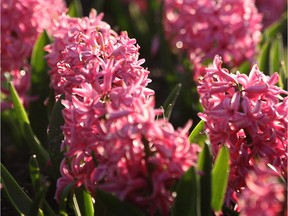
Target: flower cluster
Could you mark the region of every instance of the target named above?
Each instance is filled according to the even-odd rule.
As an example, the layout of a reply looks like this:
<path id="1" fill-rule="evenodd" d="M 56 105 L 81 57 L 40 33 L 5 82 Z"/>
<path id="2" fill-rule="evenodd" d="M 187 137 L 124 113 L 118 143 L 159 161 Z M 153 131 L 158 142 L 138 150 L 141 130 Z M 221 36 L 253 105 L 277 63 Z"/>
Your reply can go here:
<path id="1" fill-rule="evenodd" d="M 85 80 L 89 80 L 94 81 L 92 76 L 96 76 L 95 73 L 90 73 L 82 69 L 86 63 L 86 55 L 89 54 L 89 49 L 85 54 L 85 45 L 84 41 L 90 40 L 90 36 L 94 33 L 93 41 L 89 41 L 89 48 L 92 53 L 98 54 L 98 52 L 103 52 L 108 44 L 115 44 L 117 35 L 106 22 L 102 21 L 103 14 L 97 14 L 96 10 L 91 10 L 89 17 L 85 17 L 81 19 L 77 18 L 72 18 L 63 13 L 54 23 L 51 28 L 51 30 L 53 37 L 53 43 L 45 47 L 45 50 L 49 53 L 46 57 L 48 65 L 50 69 L 49 73 L 51 77 L 51 86 L 55 91 L 56 95 L 66 93 L 71 94 L 71 89 Z M 63 61 L 68 61 L 70 60 L 75 62 L 68 62 L 73 65 L 70 71 L 63 63 L 58 67 L 58 65 Z M 58 68 L 61 68 L 62 72 L 58 72 Z M 86 67 L 94 67 L 94 65 L 90 65 Z M 81 51 L 81 56 L 77 55 Z M 84 43 L 80 43 L 82 39 Z M 76 73 L 78 77 L 75 77 Z M 96 64 L 101 64 L 100 62 Z M 94 54 L 90 54 L 90 56 Z M 75 58 L 79 57 L 79 59 Z M 73 70 L 77 69 L 77 71 Z"/>
<path id="2" fill-rule="evenodd" d="M 259 43 L 261 35 L 261 15 L 258 13 L 253 1 L 247 0 L 240 1 L 236 0 L 225 0 L 219 1 L 201 0 L 187 1 L 165 0 L 164 5 L 163 22 L 166 38 L 174 49 L 178 52 L 185 52 L 196 68 L 206 60 L 212 60 L 216 54 L 223 56 L 225 62 L 228 62 L 235 66 L 239 65 L 245 61 L 253 62 L 257 49 L 257 44 Z"/>
<path id="3" fill-rule="evenodd" d="M 199 81 L 198 91 L 200 95 L 200 101 L 204 109 L 204 111 L 198 115 L 205 121 L 205 126 L 211 142 L 213 155 L 217 154 L 220 145 L 227 145 L 230 150 L 231 164 L 229 184 L 227 195 L 227 200 L 233 201 L 235 193 L 245 186 L 245 178 L 248 172 L 254 164 L 256 158 L 264 158 L 276 168 L 278 173 L 284 176 L 287 174 L 287 134 L 288 117 L 287 113 L 288 101 L 288 97 L 282 98 L 281 95 L 287 95 L 288 93 L 275 85 L 279 78 L 276 72 L 270 77 L 263 74 L 256 65 L 251 69 L 249 76 L 240 73 L 232 74 L 227 70 L 221 67 L 222 61 L 220 57 L 216 56 L 213 63 L 213 67 L 206 68 L 205 75 Z"/>
<path id="4" fill-rule="evenodd" d="M 158 210 L 163 215 L 168 215 L 170 206 L 173 200 L 171 188 L 175 180 L 179 179 L 185 170 L 195 164 L 199 149 L 197 145 L 191 145 L 188 140 L 187 135 L 189 124 L 182 130 L 174 130 L 173 126 L 165 119 L 154 120 L 161 112 L 154 108 L 153 90 L 147 88 L 149 71 L 142 67 L 144 60 L 139 59 L 139 47 L 134 39 L 129 38 L 126 32 L 118 34 L 111 30 L 109 25 L 101 21 L 102 15 L 97 16 L 95 11 L 92 11 L 89 18 L 77 19 L 63 16 L 59 21 L 58 31 L 54 31 L 55 41 L 46 49 L 50 52 L 47 57 L 51 66 L 56 65 L 51 71 L 52 86 L 58 94 L 65 94 L 63 115 L 65 123 L 62 129 L 65 137 L 61 146 L 65 155 L 60 168 L 62 177 L 57 181 L 57 199 L 65 187 L 71 183 L 76 187 L 83 187 L 94 196 L 97 188 L 115 194 L 118 198 L 135 204 L 149 214 L 154 215 Z M 69 30 L 65 23 L 73 22 Z M 59 50 L 58 43 L 62 46 L 63 50 Z"/>
<path id="5" fill-rule="evenodd" d="M 1 3 L 1 75 L 1 92 L 4 95 L 8 95 L 8 93 L 4 83 L 8 81 L 12 81 L 24 103 L 27 104 L 29 99 L 26 95 L 30 85 L 31 68 L 29 66 L 29 59 L 31 56 L 33 46 L 39 34 L 45 29 L 49 30 L 51 24 L 53 19 L 60 15 L 61 12 L 65 10 L 65 2 L 61 0 L 45 1 L 47 0 L 3 0 Z M 1 102 L 2 108 L 8 108 L 12 104 L 4 102 Z"/>
<path id="6" fill-rule="evenodd" d="M 257 164 L 253 170 L 249 172 L 245 180 L 247 187 L 243 190 L 238 202 L 241 211 L 240 216 L 258 215 L 275 216 L 280 214 L 285 204 L 285 189 L 284 182 L 281 183 L 279 174 L 272 169 L 267 166 L 263 161 L 257 163 Z"/>
<path id="7" fill-rule="evenodd" d="M 257 7 L 259 12 L 263 14 L 263 27 L 265 28 L 277 21 L 285 11 L 287 6 L 287 1 L 283 0 L 276 0 L 272 2 L 271 1 L 261 0 L 256 0 L 256 5 Z"/>

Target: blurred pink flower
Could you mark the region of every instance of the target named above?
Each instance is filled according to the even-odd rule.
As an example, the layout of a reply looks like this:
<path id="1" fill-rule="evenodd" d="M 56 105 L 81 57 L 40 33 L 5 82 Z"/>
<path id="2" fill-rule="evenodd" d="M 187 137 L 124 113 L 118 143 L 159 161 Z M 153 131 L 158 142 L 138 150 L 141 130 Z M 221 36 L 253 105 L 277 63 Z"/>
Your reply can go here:
<path id="1" fill-rule="evenodd" d="M 47 0 L 3 0 L 1 3 L 1 54 L 0 52 L 1 60 L 1 93 L 6 96 L 9 97 L 8 91 L 4 89 L 8 82 L 7 77 L 13 82 L 21 98 L 27 106 L 29 99 L 25 98 L 30 86 L 31 70 L 29 66 L 29 60 L 35 41 L 44 28 L 48 30 L 48 32 L 53 19 L 60 15 L 61 11 L 65 11 L 65 2 L 61 0 L 45 1 Z M 1 103 L 3 109 L 11 107 L 10 103 L 3 100 Z"/>
<path id="2" fill-rule="evenodd" d="M 268 167 L 263 161 L 257 163 L 253 169 L 247 175 L 245 179 L 247 187 L 242 191 L 238 203 L 241 212 L 240 213 L 241 216 L 248 216 L 252 215 L 259 216 L 278 216 L 284 210 L 285 200 L 285 195 L 287 192 L 285 189 L 284 182 L 280 183 L 280 177 L 277 172 Z"/>
<path id="3" fill-rule="evenodd" d="M 47 47 L 49 53 L 47 58 L 51 68 L 51 86 L 56 90 L 56 94 L 65 94 L 63 115 L 65 123 L 62 129 L 65 137 L 62 146 L 65 156 L 60 168 L 62 176 L 58 181 L 56 196 L 57 200 L 66 185 L 73 182 L 75 187 L 84 187 L 94 196 L 96 188 L 111 192 L 121 199 L 135 204 L 152 215 L 159 211 L 164 215 L 168 215 L 170 206 L 173 199 L 171 189 L 172 183 L 179 178 L 185 170 L 195 163 L 199 146 L 189 144 L 187 134 L 189 125 L 184 129 L 175 131 L 171 124 L 165 120 L 155 120 L 156 116 L 163 113 L 154 109 L 153 90 L 147 88 L 149 71 L 141 66 L 145 62 L 139 56 L 139 46 L 134 39 L 129 38 L 126 32 L 118 34 L 112 30 L 109 25 L 101 21 L 103 15 L 96 16 L 96 12 L 92 11 L 89 18 L 77 18 L 61 17 L 54 33 L 55 39 L 53 44 Z M 66 22 L 73 22 L 72 29 L 66 27 Z"/>
<path id="4" fill-rule="evenodd" d="M 164 0 L 164 7 L 163 20 L 165 35 L 166 38 L 175 52 L 182 52 L 186 53 L 196 69 L 206 60 L 212 60 L 215 55 L 221 55 L 230 66 L 235 66 L 239 65 L 245 61 L 253 62 L 261 36 L 261 16 L 257 11 L 254 1 L 246 0 L 241 1 L 237 0 L 223 0 L 219 1 L 201 0 L 186 1 Z"/>
<path id="5" fill-rule="evenodd" d="M 287 113 L 288 107 L 288 97 L 282 98 L 281 94 L 287 96 L 288 93 L 275 85 L 278 81 L 278 74 L 274 73 L 271 77 L 265 75 L 259 71 L 257 64 L 252 68 L 249 75 L 237 73 L 233 74 L 221 67 L 222 61 L 220 57 L 216 56 L 213 63 L 213 67 L 206 69 L 204 77 L 199 79 L 198 91 L 200 95 L 200 101 L 204 109 L 199 115 L 205 122 L 205 126 L 211 142 L 213 154 L 215 157 L 220 146 L 226 144 L 230 150 L 231 164 L 229 186 L 227 194 L 227 199 L 233 201 L 234 193 L 239 191 L 245 184 L 245 178 L 247 173 L 254 164 L 255 158 L 263 158 L 273 165 L 281 175 L 287 176 L 287 133 L 288 117 Z"/>
<path id="6" fill-rule="evenodd" d="M 27 62 L 31 54 L 34 43 L 41 32 L 45 29 L 49 30 L 53 19 L 57 18 L 65 9 L 65 5 L 64 1 L 60 0 L 47 1 L 45 0 L 3 0 L 1 3 L 1 71 L 8 71 L 22 68 Z"/>
<path id="7" fill-rule="evenodd" d="M 277 0 L 273 1 L 265 0 L 256 0 L 256 5 L 258 9 L 259 12 L 263 14 L 263 27 L 265 28 L 272 24 L 280 18 L 284 13 L 287 8 L 287 1 L 285 0 Z"/>

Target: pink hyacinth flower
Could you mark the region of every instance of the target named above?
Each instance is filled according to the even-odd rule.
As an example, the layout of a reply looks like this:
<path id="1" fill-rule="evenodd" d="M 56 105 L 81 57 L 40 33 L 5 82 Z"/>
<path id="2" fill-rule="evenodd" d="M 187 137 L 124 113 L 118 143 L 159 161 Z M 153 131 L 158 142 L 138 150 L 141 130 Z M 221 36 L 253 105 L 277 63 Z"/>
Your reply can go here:
<path id="1" fill-rule="evenodd" d="M 55 89 L 57 94 L 65 94 L 63 115 L 65 123 L 62 128 L 64 135 L 62 146 L 65 156 L 60 168 L 62 177 L 58 180 L 56 196 L 58 200 L 63 189 L 70 183 L 74 183 L 74 187 L 85 187 L 94 197 L 96 188 L 112 193 L 122 200 L 135 204 L 150 215 L 154 215 L 158 210 L 163 215 L 168 215 L 173 199 L 171 189 L 174 182 L 179 179 L 185 170 L 195 164 L 199 150 L 198 146 L 190 144 L 187 137 L 189 125 L 183 130 L 175 130 L 167 120 L 155 120 L 156 116 L 162 114 L 159 110 L 154 110 L 154 91 L 146 87 L 150 81 L 148 77 L 149 71 L 142 67 L 144 60 L 139 59 L 139 46 L 134 39 L 129 38 L 126 32 L 117 33 L 110 29 L 110 26 L 101 20 L 104 15 L 96 16 L 96 12 L 92 11 L 89 18 L 77 18 L 61 17 L 54 33 L 55 37 L 54 43 L 46 48 L 49 52 L 47 58 L 51 68 L 51 86 Z M 61 25 L 72 21 L 74 26 L 70 29 Z"/>
<path id="2" fill-rule="evenodd" d="M 187 1 L 165 0 L 164 5 L 163 22 L 164 26 L 165 36 L 174 51 L 178 53 L 185 53 L 194 65 L 195 69 L 198 69 L 204 61 L 213 59 L 216 54 L 223 56 L 225 62 L 231 66 L 235 66 L 239 65 L 245 61 L 253 62 L 261 36 L 261 16 L 257 11 L 254 1 L 246 0 L 241 1 L 237 0 L 227 0 L 217 1 L 203 0 Z"/>
<path id="3" fill-rule="evenodd" d="M 245 179 L 247 186 L 241 193 L 238 203 L 240 211 L 240 216 L 248 216 L 252 215 L 259 216 L 275 216 L 279 215 L 284 210 L 285 200 L 285 187 L 283 182 L 281 183 L 280 177 L 277 172 L 268 167 L 263 161 L 257 163 L 253 169 L 247 175 Z M 287 196 L 286 201 L 287 203 Z"/>
<path id="4" fill-rule="evenodd" d="M 30 85 L 31 69 L 29 65 L 29 59 L 31 55 L 34 43 L 39 35 L 45 29 L 49 32 L 52 20 L 57 18 L 62 12 L 66 10 L 64 1 L 60 0 L 47 1 L 45 0 L 3 0 L 1 3 L 1 79 L 1 93 L 7 98 L 9 97 L 9 93 L 5 87 L 9 81 L 12 81 L 24 104 L 27 105 L 30 99 L 27 95 Z M 4 109 L 11 107 L 11 103 L 5 99 L 1 103 L 1 107 Z"/>
<path id="5" fill-rule="evenodd" d="M 62 60 L 72 60 L 75 62 L 68 62 L 72 64 L 72 67 L 81 69 L 81 64 L 85 66 L 86 56 L 90 55 L 92 58 L 94 54 L 99 55 L 105 52 L 105 47 L 116 43 L 116 34 L 107 23 L 102 20 L 104 14 L 97 15 L 97 11 L 93 10 L 90 13 L 89 18 L 85 17 L 81 19 L 69 17 L 65 14 L 62 14 L 52 27 L 52 34 L 54 41 L 53 43 L 45 47 L 46 51 L 49 53 L 46 57 L 50 69 L 49 73 L 51 77 L 51 85 L 55 91 L 56 95 L 64 93 L 64 89 L 66 89 L 65 82 L 69 75 L 69 71 L 66 76 L 61 72 L 60 72 L 65 65 L 63 64 L 58 66 L 57 64 L 62 62 Z M 89 45 L 88 50 L 83 50 L 81 47 L 81 39 L 89 40 L 90 33 L 95 35 L 94 40 L 88 41 Z M 89 76 L 93 76 L 93 74 L 83 71 L 81 76 Z M 77 80 L 82 79 L 80 76 L 74 78 L 74 81 L 76 85 Z M 71 70 L 70 76 L 72 80 L 75 73 Z M 93 77 L 88 78 L 92 81 Z M 81 56 L 78 55 L 81 51 Z M 72 45 L 75 47 L 68 47 Z"/>
<path id="6" fill-rule="evenodd" d="M 204 111 L 198 115 L 204 120 L 207 133 L 212 145 L 213 154 L 215 157 L 220 146 L 225 144 L 229 147 L 231 160 L 231 167 L 229 183 L 226 200 L 234 202 L 236 201 L 233 194 L 238 193 L 242 187 L 245 187 L 245 177 L 255 162 L 255 158 L 263 158 L 273 165 L 279 174 L 286 176 L 287 172 L 287 127 L 288 119 L 287 117 L 288 97 L 282 98 L 283 94 L 287 96 L 288 92 L 276 86 L 279 78 L 277 72 L 270 77 L 263 74 L 255 64 L 249 75 L 239 73 L 233 74 L 226 69 L 222 68 L 222 61 L 220 57 L 216 56 L 213 63 L 213 67 L 205 69 L 205 75 L 199 79 L 199 84 L 197 88 L 200 95 L 200 101 L 204 109 Z"/>

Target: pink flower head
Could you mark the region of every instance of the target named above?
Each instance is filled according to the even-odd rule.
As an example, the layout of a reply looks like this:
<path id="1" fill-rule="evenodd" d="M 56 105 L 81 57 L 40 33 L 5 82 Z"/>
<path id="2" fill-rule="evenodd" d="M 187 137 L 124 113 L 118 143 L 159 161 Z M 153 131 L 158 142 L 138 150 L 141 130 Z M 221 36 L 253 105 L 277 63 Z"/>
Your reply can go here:
<path id="1" fill-rule="evenodd" d="M 205 126 L 212 145 L 213 155 L 217 154 L 220 145 L 226 144 L 230 149 L 231 168 L 227 200 L 232 199 L 232 194 L 240 190 L 241 187 L 245 186 L 245 178 L 247 173 L 253 165 L 255 158 L 263 158 L 273 165 L 281 175 L 286 176 L 287 172 L 287 128 L 288 118 L 287 113 L 288 101 L 288 97 L 282 98 L 282 95 L 287 95 L 288 93 L 275 85 L 279 78 L 277 72 L 270 77 L 263 74 L 256 65 L 251 69 L 249 76 L 240 73 L 232 74 L 227 70 L 221 67 L 222 61 L 220 57 L 215 56 L 212 68 L 206 68 L 206 73 L 199 81 L 198 91 L 200 95 L 200 101 L 204 109 L 199 115 L 205 122 Z"/>
<path id="2" fill-rule="evenodd" d="M 111 46 L 117 42 L 116 39 L 117 35 L 106 22 L 102 21 L 104 13 L 97 16 L 96 10 L 91 10 L 89 17 L 79 18 L 72 18 L 65 14 L 62 15 L 54 24 L 52 28 L 52 34 L 54 42 L 44 48 L 50 53 L 46 56 L 48 64 L 51 69 L 49 72 L 51 76 L 51 86 L 53 87 L 57 94 L 62 94 L 67 88 L 71 89 L 79 84 L 82 80 L 86 79 L 91 81 L 94 79 L 95 73 L 91 70 L 90 73 L 88 67 L 93 68 L 93 64 L 99 64 L 94 67 L 100 67 L 101 62 L 94 63 L 89 60 L 95 56 L 94 62 L 103 54 L 107 55 L 110 50 L 111 53 Z M 73 78 L 80 70 L 83 70 L 78 76 Z M 66 82 L 71 85 L 73 81 L 73 86 L 69 87 L 66 86 Z M 87 61 L 91 62 L 90 65 L 85 66 Z M 69 83 L 65 80 L 70 78 Z M 84 66 L 88 68 L 84 71 Z M 65 60 L 65 64 L 61 62 Z M 79 70 L 76 72 L 72 71 L 74 70 Z M 108 58 L 106 55 L 104 58 Z M 69 67 L 71 68 L 69 72 Z"/>
<path id="3" fill-rule="evenodd" d="M 212 60 L 216 54 L 223 56 L 224 60 L 233 66 L 239 65 L 247 60 L 253 62 L 257 46 L 260 40 L 261 20 L 261 15 L 258 13 L 253 1 L 249 0 L 223 0 L 219 1 L 201 0 L 187 1 L 165 0 L 163 17 L 165 36 L 173 49 L 177 52 L 182 52 L 186 53 L 196 68 L 206 60 Z"/>
<path id="4" fill-rule="evenodd" d="M 285 187 L 283 182 L 280 182 L 280 177 L 277 172 L 268 167 L 263 161 L 257 163 L 253 169 L 247 175 L 245 179 L 247 187 L 242 191 L 238 203 L 239 207 L 241 216 L 248 216 L 252 215 L 259 216 L 275 216 L 279 215 L 284 210 L 285 200 Z"/>
<path id="5" fill-rule="evenodd" d="M 146 211 L 150 215 L 154 215 L 158 211 L 163 215 L 168 215 L 173 199 L 171 191 L 172 186 L 190 166 L 195 164 L 197 158 L 198 146 L 189 144 L 187 137 L 187 129 L 175 131 L 170 123 L 164 120 L 155 121 L 155 112 L 149 103 L 146 107 L 140 104 L 141 109 L 137 108 L 134 112 L 113 121 L 109 128 L 111 136 L 104 144 L 101 157 L 105 157 L 107 161 L 103 162 L 103 166 L 107 166 L 105 172 L 97 167 L 91 177 L 94 182 L 98 182 L 100 189 L 106 190 L 116 194 L 120 199 L 130 201 Z"/>
<path id="6" fill-rule="evenodd" d="M 45 28 L 49 31 L 50 23 L 51 25 L 53 19 L 57 17 L 65 8 L 65 2 L 61 0 L 45 1 L 47 0 L 3 0 L 1 4 L 1 80 L 2 87 L 1 88 L 1 93 L 6 96 L 9 96 L 8 92 L 4 88 L 8 81 L 12 81 L 17 91 L 24 102 L 27 106 L 29 100 L 26 95 L 30 85 L 31 70 L 29 66 L 29 60 L 35 42 L 38 36 L 43 30 Z M 4 101 L 1 104 L 2 108 L 8 108 L 12 105 L 8 102 Z"/>
<path id="7" fill-rule="evenodd" d="M 198 147 L 189 143 L 187 137 L 187 129 L 175 131 L 171 124 L 165 120 L 154 121 L 160 111 L 154 109 L 153 90 L 147 88 L 149 71 L 142 67 L 144 60 L 139 60 L 139 47 L 134 39 L 129 38 L 126 32 L 118 34 L 110 29 L 109 25 L 101 21 L 102 17 L 96 16 L 96 12 L 92 11 L 89 18 L 76 19 L 62 16 L 54 34 L 55 38 L 54 44 L 48 47 L 48 61 L 52 67 L 51 72 L 51 84 L 58 94 L 65 94 L 63 115 L 65 123 L 62 129 L 65 137 L 61 146 L 65 156 L 60 168 L 62 176 L 58 181 L 56 195 L 58 199 L 63 189 L 68 183 L 73 183 L 75 187 L 84 187 L 94 196 L 96 188 L 111 192 L 121 199 L 135 204 L 152 215 L 157 211 L 167 215 L 172 201 L 171 187 L 174 181 L 180 178 L 183 172 L 195 163 Z M 67 22 L 74 22 L 72 29 L 67 29 L 66 25 L 60 26 Z"/>
<path id="8" fill-rule="evenodd" d="M 122 200 L 129 201 L 145 211 L 150 215 L 154 215 L 158 211 L 163 215 L 168 215 L 173 199 L 171 189 L 174 182 L 180 178 L 184 171 L 188 169 L 191 165 L 195 165 L 199 149 L 197 145 L 191 145 L 188 140 L 187 135 L 189 125 L 183 130 L 174 130 L 171 124 L 165 120 L 161 120 L 155 121 L 156 114 L 160 112 L 153 108 L 153 100 L 149 100 L 143 104 L 143 101 L 133 98 L 133 109 L 113 109 L 111 102 L 106 102 L 106 107 L 109 112 L 103 117 L 96 118 L 97 108 L 79 107 L 64 110 L 64 118 L 68 112 L 75 117 L 78 115 L 78 119 L 67 119 L 63 130 L 65 135 L 64 146 L 67 150 L 65 154 L 67 163 L 62 163 L 61 170 L 63 176 L 59 179 L 59 191 L 63 188 L 63 184 L 74 182 L 77 187 L 84 186 L 91 193 L 95 195 L 95 187 L 112 193 Z M 85 118 L 81 118 L 82 113 L 86 113 Z"/>
<path id="9" fill-rule="evenodd" d="M 31 54 L 32 49 L 35 41 L 44 28 L 48 28 L 48 32 L 53 19 L 57 17 L 65 8 L 65 3 L 61 0 L 55 0 L 51 1 L 41 0 L 3 0 L 1 4 L 1 71 L 8 71 L 22 68 L 26 63 Z"/>
<path id="10" fill-rule="evenodd" d="M 256 0 L 256 5 L 258 9 L 259 12 L 263 14 L 263 27 L 265 28 L 272 24 L 280 18 L 287 8 L 287 1 L 283 0 L 276 0 L 272 2 L 273 1 L 263 0 Z"/>

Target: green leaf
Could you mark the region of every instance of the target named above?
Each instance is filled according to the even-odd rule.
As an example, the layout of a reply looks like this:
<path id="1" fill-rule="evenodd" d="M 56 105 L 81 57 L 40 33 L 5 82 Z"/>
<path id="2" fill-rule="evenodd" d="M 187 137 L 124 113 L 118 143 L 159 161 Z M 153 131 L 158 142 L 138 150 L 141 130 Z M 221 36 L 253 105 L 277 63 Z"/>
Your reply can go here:
<path id="1" fill-rule="evenodd" d="M 19 118 L 20 128 L 23 134 L 24 130 L 24 123 L 30 124 L 28 123 L 30 123 L 26 112 L 23 106 L 20 101 L 18 94 L 14 87 L 12 83 L 10 82 L 8 85 L 12 100 L 17 117 Z"/>
<path id="2" fill-rule="evenodd" d="M 118 199 L 118 198 L 111 194 L 98 189 L 96 191 L 96 202 L 97 204 L 97 199 L 100 199 L 101 201 L 105 206 L 107 211 L 112 215 L 116 216 L 120 215 L 131 216 L 144 216 L 145 214 L 135 207 L 129 204 Z"/>
<path id="3" fill-rule="evenodd" d="M 29 215 L 30 207 L 32 205 L 32 201 L 28 196 L 22 189 L 8 171 L 1 162 L 1 182 L 3 186 L 3 189 L 9 200 L 14 207 L 18 212 L 19 214 L 24 215 Z"/>
<path id="4" fill-rule="evenodd" d="M 188 140 L 189 138 L 190 143 L 196 143 L 200 145 L 201 146 L 203 146 L 207 138 L 207 137 L 204 131 L 205 125 L 204 121 L 202 119 L 194 128 L 190 134 Z"/>
<path id="5" fill-rule="evenodd" d="M 74 182 L 73 182 L 69 184 L 63 189 L 60 199 L 58 207 L 59 205 L 59 214 L 62 216 L 68 216 L 67 211 L 66 209 L 67 205 L 68 198 L 74 184 Z"/>
<path id="6" fill-rule="evenodd" d="M 83 16 L 82 9 L 83 11 L 82 6 L 82 5 L 80 0 L 74 0 L 69 4 L 68 15 L 71 17 L 81 17 Z"/>
<path id="7" fill-rule="evenodd" d="M 272 45 L 271 46 L 269 60 L 270 58 L 270 68 L 269 73 L 271 76 L 274 72 L 279 71 L 281 65 L 281 61 L 283 57 L 283 53 L 281 53 L 281 51 L 283 52 L 283 47 L 282 36 L 278 34 L 276 39 L 272 41 Z"/>
<path id="8" fill-rule="evenodd" d="M 40 189 L 41 185 L 41 177 L 40 170 L 37 158 L 36 159 L 36 155 L 32 155 L 30 158 L 29 165 L 29 172 L 32 183 L 33 188 L 34 192 L 36 192 Z"/>
<path id="9" fill-rule="evenodd" d="M 210 215 L 211 213 L 211 178 L 212 160 L 212 156 L 209 148 L 207 144 L 204 144 L 198 160 L 198 167 L 197 167 L 200 174 L 199 175 L 200 190 L 200 194 L 201 202 L 200 200 L 201 206 L 201 215 Z"/>
<path id="10" fill-rule="evenodd" d="M 200 215 L 199 212 L 199 201 L 198 199 L 199 197 L 197 193 L 197 178 L 196 173 L 194 167 L 191 167 L 182 177 L 178 183 L 176 189 L 176 193 L 177 195 L 175 199 L 175 203 L 172 209 L 172 216 L 189 216 Z"/>
<path id="11" fill-rule="evenodd" d="M 286 31 L 287 33 L 287 18 L 286 11 L 279 20 L 267 28 L 265 30 L 263 34 L 264 36 L 264 40 L 267 40 L 275 38 L 279 32 L 285 33 Z"/>
<path id="12" fill-rule="evenodd" d="M 212 170 L 212 198 L 211 205 L 213 210 L 217 211 L 221 210 L 223 204 L 226 191 L 228 182 L 229 174 L 229 151 L 227 147 L 226 146 L 222 146 L 218 153 L 218 154 L 215 161 L 214 166 Z"/>
<path id="13" fill-rule="evenodd" d="M 55 104 L 53 110 L 51 114 L 50 122 L 48 128 L 48 148 L 53 170 L 54 179 L 58 179 L 60 177 L 60 173 L 59 168 L 62 160 L 64 156 L 60 149 L 61 144 L 64 137 L 61 127 L 62 126 L 64 125 L 64 119 L 62 115 L 62 111 L 64 107 L 62 104 L 62 100 L 64 99 L 64 95 L 61 95 L 58 100 Z"/>
<path id="14" fill-rule="evenodd" d="M 287 71 L 285 61 L 285 54 L 284 50 L 283 39 L 281 34 L 278 34 L 276 38 L 270 43 L 272 43 L 270 51 L 270 68 L 269 75 L 271 75 L 275 72 L 278 72 L 280 76 L 279 77 L 279 86 L 282 88 L 284 88 L 285 77 L 285 73 L 287 77 Z"/>
<path id="15" fill-rule="evenodd" d="M 44 51 L 44 47 L 51 42 L 49 37 L 46 31 L 44 30 L 42 34 L 38 37 L 34 45 L 31 58 L 31 64 L 33 72 L 32 75 L 32 82 L 41 82 L 42 79 L 43 81 L 43 75 L 46 75 L 42 72 L 46 72 L 47 68 L 47 63 L 45 59 L 46 51 Z M 48 73 L 46 76 L 48 77 Z"/>
<path id="16" fill-rule="evenodd" d="M 47 162 L 49 159 L 49 155 L 45 149 L 43 148 L 41 144 L 37 138 L 34 134 L 32 129 L 26 112 L 24 108 L 19 99 L 18 93 L 16 91 L 12 83 L 10 81 L 9 85 L 9 89 L 14 107 L 18 121 L 21 132 L 29 146 L 31 150 L 32 151 L 36 154 L 39 159 L 39 161 L 42 166 L 46 166 Z"/>
<path id="17" fill-rule="evenodd" d="M 15 110 L 11 109 L 7 109 L 9 110 L 2 110 L 1 113 L 1 124 L 2 128 L 9 130 L 9 138 L 11 138 L 11 142 L 13 142 L 13 144 L 18 150 L 18 148 L 20 149 L 24 147 L 25 149 L 25 143 L 23 143 L 23 137 L 21 132 L 19 129 L 19 125 L 16 114 Z"/>
<path id="18" fill-rule="evenodd" d="M 183 85 L 179 83 L 179 84 L 176 85 L 165 101 L 163 106 L 164 110 L 164 117 L 168 119 L 169 120 L 174 106 L 176 102 L 177 98 L 179 95 L 179 94 L 182 86 Z"/>
<path id="19" fill-rule="evenodd" d="M 33 198 L 32 205 L 30 207 L 29 214 L 27 215 L 37 215 L 37 211 L 38 212 L 38 216 L 43 216 L 45 215 L 41 209 L 43 204 L 45 201 L 45 197 L 47 193 L 48 189 L 48 187 L 41 187 L 36 194 L 37 195 Z"/>
<path id="20" fill-rule="evenodd" d="M 249 74 L 251 66 L 250 62 L 248 61 L 243 62 L 238 68 L 238 72 L 239 70 L 240 72 L 245 74 Z"/>
<path id="21" fill-rule="evenodd" d="M 265 42 L 263 46 L 261 48 L 258 58 L 258 66 L 260 70 L 261 71 L 262 71 L 267 73 L 269 70 L 269 53 L 271 45 L 270 41 L 266 41 L 268 42 Z"/>
<path id="22" fill-rule="evenodd" d="M 132 1 L 129 5 L 129 12 L 132 19 L 135 23 L 136 24 L 135 27 L 137 31 L 140 35 L 142 35 L 148 32 L 149 32 L 149 26 L 143 15 L 143 11 L 140 10 L 137 4 Z"/>
<path id="23" fill-rule="evenodd" d="M 284 56 L 281 62 L 281 66 L 279 70 L 279 80 L 278 84 L 282 89 L 286 89 L 287 91 L 288 78 L 288 74 L 287 67 L 288 63 L 287 60 L 288 62 L 287 53 L 287 47 L 282 48 L 286 51 L 283 51 L 283 56 Z"/>
<path id="24" fill-rule="evenodd" d="M 30 158 L 29 165 L 29 170 L 30 176 L 32 183 L 33 188 L 36 195 L 33 199 L 33 203 L 30 210 L 30 215 L 35 215 L 36 210 L 40 208 L 41 208 L 45 216 L 54 216 L 55 214 L 47 202 L 46 203 L 45 197 L 47 193 L 48 189 L 50 185 L 47 181 L 43 181 L 41 178 L 42 178 L 40 171 L 40 168 L 38 164 L 38 161 L 35 154 Z"/>
<path id="25" fill-rule="evenodd" d="M 79 212 L 79 215 L 88 216 L 93 216 L 94 214 L 94 208 L 93 204 L 92 197 L 86 190 L 82 189 L 76 189 L 78 188 L 74 189 L 74 195 L 73 199 L 74 205 L 76 210 L 77 207 L 77 211 L 75 212 Z"/>
<path id="26" fill-rule="evenodd" d="M 29 105 L 29 111 L 30 115 L 29 116 L 30 122 L 34 132 L 43 144 L 47 139 L 46 132 L 48 123 L 48 119 L 47 115 L 42 115 L 47 113 L 47 108 L 44 104 L 44 102 L 47 98 L 49 93 L 49 89 L 50 78 L 48 72 L 48 68 L 47 63 L 45 58 L 46 52 L 44 49 L 45 46 L 51 42 L 49 37 L 45 29 L 42 34 L 38 38 L 34 45 L 31 60 L 32 71 L 32 75 L 31 79 L 32 81 L 30 91 L 30 95 L 37 97 L 37 100 L 32 100 Z"/>

